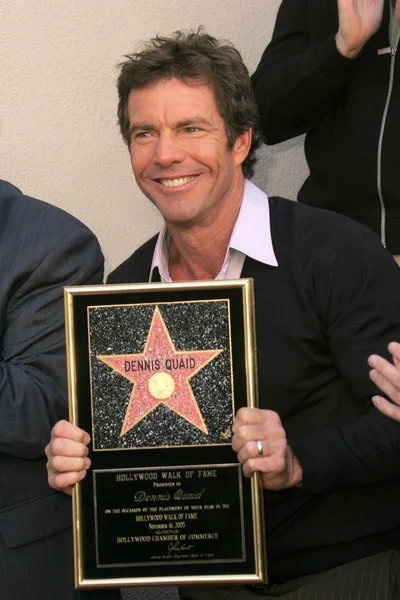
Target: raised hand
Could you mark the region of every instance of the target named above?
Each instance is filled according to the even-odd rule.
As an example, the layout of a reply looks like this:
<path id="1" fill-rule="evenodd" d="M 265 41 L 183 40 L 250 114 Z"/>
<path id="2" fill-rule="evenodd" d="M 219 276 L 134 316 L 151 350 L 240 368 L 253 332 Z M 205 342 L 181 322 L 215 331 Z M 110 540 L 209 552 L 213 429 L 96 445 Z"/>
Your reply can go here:
<path id="1" fill-rule="evenodd" d="M 357 56 L 365 44 L 378 29 L 381 23 L 383 12 L 384 0 L 338 0 L 339 25 L 339 29 L 336 35 L 336 42 L 337 48 L 342 55 L 348 58 L 353 58 Z M 400 15 L 400 4 L 398 0 L 396 7 Z"/>

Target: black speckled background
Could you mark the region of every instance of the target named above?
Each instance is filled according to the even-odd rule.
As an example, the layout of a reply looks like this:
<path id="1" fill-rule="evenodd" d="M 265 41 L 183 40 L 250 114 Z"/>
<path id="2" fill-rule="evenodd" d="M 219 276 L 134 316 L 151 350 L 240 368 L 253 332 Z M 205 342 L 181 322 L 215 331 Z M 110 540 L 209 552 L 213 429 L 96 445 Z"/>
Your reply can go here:
<path id="1" fill-rule="evenodd" d="M 232 424 L 234 412 L 229 323 L 229 301 L 225 300 L 208 301 L 88 307 L 89 338 L 91 367 L 91 386 L 93 409 L 93 444 L 95 449 L 123 449 L 144 447 L 222 444 L 230 444 L 231 436 L 226 434 Z M 98 359 L 96 355 L 131 354 L 143 352 L 156 305 L 159 308 L 176 350 L 205 350 L 223 348 L 223 352 L 191 378 L 190 384 L 208 430 L 208 435 L 202 432 L 163 404 L 159 405 L 134 427 L 121 437 L 120 432 L 134 384 Z"/>

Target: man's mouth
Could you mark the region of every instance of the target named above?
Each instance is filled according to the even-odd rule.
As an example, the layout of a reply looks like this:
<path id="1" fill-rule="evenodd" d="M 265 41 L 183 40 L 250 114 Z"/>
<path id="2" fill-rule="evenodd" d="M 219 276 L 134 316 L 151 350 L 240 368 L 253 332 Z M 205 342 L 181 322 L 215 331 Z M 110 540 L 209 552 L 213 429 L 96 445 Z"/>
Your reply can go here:
<path id="1" fill-rule="evenodd" d="M 197 176 L 198 175 L 194 175 L 194 176 L 185 177 L 170 179 L 163 178 L 158 180 L 163 186 L 168 187 L 181 187 L 189 183 L 194 180 Z"/>

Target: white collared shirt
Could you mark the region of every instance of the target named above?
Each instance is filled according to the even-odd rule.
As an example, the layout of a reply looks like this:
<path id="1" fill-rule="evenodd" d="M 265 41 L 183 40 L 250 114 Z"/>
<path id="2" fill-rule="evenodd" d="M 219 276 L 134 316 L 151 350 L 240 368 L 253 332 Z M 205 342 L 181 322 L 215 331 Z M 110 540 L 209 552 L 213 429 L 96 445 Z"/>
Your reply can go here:
<path id="1" fill-rule="evenodd" d="M 236 279 L 240 277 L 242 269 L 246 256 L 271 266 L 278 266 L 272 243 L 270 223 L 269 205 L 267 195 L 246 178 L 243 198 L 240 210 L 231 235 L 224 261 L 221 269 L 215 279 Z M 150 274 L 151 282 L 154 268 L 158 268 L 162 282 L 171 282 L 168 266 L 168 256 L 170 236 L 167 228 L 164 224 L 164 228 L 160 231 L 154 251 Z"/>

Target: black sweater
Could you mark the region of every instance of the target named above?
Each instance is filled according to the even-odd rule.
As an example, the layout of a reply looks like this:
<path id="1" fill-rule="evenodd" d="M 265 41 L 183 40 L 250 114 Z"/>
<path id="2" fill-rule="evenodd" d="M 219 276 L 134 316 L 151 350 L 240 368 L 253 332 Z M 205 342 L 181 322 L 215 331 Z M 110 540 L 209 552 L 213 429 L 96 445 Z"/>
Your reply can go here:
<path id="1" fill-rule="evenodd" d="M 283 0 L 278 13 L 273 36 L 252 79 L 260 110 L 262 130 L 267 144 L 274 144 L 306 132 L 305 151 L 310 175 L 299 191 L 298 201 L 342 213 L 368 226 L 381 236 L 381 206 L 377 188 L 377 163 L 378 143 L 388 89 L 390 65 L 392 60 L 394 68 L 393 92 L 388 111 L 382 146 L 382 194 L 386 216 L 385 236 L 388 249 L 393 253 L 400 253 L 400 69 L 399 58 L 391 57 L 390 53 L 378 56 L 377 50 L 389 46 L 389 0 L 386 0 L 383 20 L 380 29 L 369 41 L 356 59 L 346 59 L 337 51 L 334 36 L 338 28 L 337 0 Z"/>
<path id="2" fill-rule="evenodd" d="M 400 338 L 400 269 L 373 233 L 353 222 L 331 212 L 318 210 L 278 198 L 271 198 L 270 203 L 272 239 L 279 267 L 271 267 L 246 257 L 242 277 L 254 277 L 255 287 L 260 403 L 262 407 L 277 411 L 281 416 L 290 442 L 303 468 L 304 474 L 303 489 L 266 493 L 270 582 L 274 582 L 325 569 L 400 545 L 400 425 L 377 412 L 369 400 L 377 390 L 368 377 L 367 357 L 375 351 L 386 356 L 388 341 Z M 109 276 L 108 283 L 148 281 L 155 241 L 154 237 L 138 250 Z"/>

